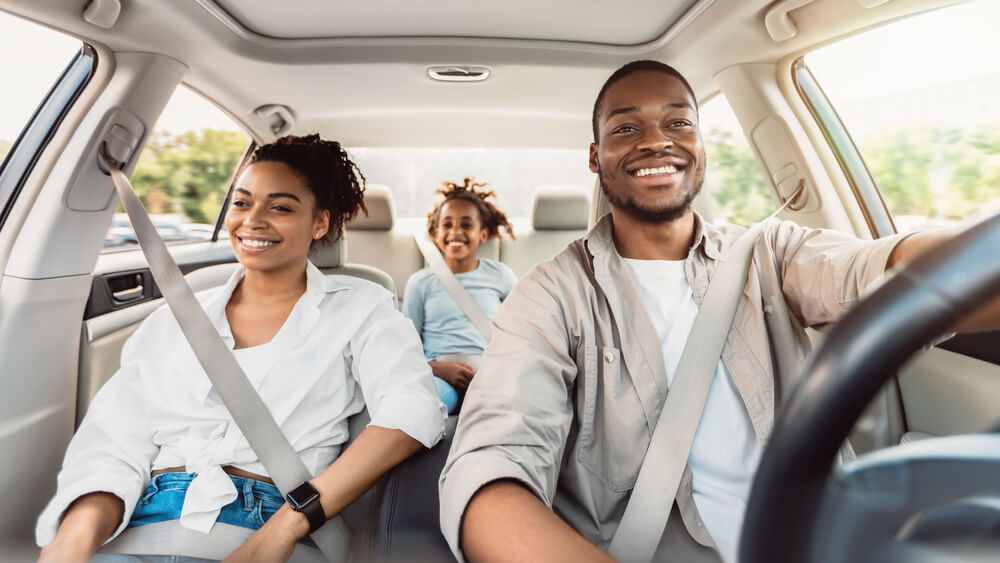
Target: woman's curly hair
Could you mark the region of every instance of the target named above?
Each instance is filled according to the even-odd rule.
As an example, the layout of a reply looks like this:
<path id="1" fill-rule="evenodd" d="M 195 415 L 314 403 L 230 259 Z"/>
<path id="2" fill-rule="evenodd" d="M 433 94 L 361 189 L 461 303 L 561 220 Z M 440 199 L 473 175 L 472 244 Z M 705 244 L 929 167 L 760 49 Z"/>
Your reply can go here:
<path id="1" fill-rule="evenodd" d="M 489 184 L 482 182 L 475 182 L 474 178 L 466 177 L 462 185 L 452 182 L 443 182 L 444 189 L 438 189 L 436 194 L 443 196 L 442 200 L 436 204 L 432 211 L 428 214 L 427 231 L 433 237 L 438 227 L 440 212 L 444 205 L 450 201 L 458 199 L 468 201 L 474 204 L 478 210 L 483 227 L 487 229 L 489 237 L 502 237 L 505 232 L 511 239 L 515 239 L 512 227 L 504 213 L 498 209 L 494 203 L 488 200 L 495 197 L 495 191 L 476 190 Z"/>
<path id="2" fill-rule="evenodd" d="M 252 164 L 262 162 L 280 162 L 300 174 L 308 188 L 314 195 L 318 212 L 326 208 L 330 213 L 330 227 L 325 236 L 313 243 L 330 243 L 342 237 L 344 225 L 358 215 L 359 211 L 368 214 L 364 201 L 365 179 L 357 166 L 338 142 L 321 139 L 318 134 L 302 136 L 289 135 L 255 149 L 244 165 L 244 168 Z"/>

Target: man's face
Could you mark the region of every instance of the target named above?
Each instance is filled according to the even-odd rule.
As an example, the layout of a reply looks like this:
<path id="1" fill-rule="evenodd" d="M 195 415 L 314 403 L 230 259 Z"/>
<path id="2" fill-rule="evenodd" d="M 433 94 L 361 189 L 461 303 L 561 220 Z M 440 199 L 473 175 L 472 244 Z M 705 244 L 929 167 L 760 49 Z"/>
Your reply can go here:
<path id="1" fill-rule="evenodd" d="M 680 80 L 665 73 L 653 71 L 639 71 L 622 78 L 607 90 L 598 114 L 598 142 L 590 145 L 590 169 L 599 175 L 602 188 L 613 208 L 643 222 L 660 223 L 671 221 L 683 216 L 703 184 L 706 159 L 694 99 Z"/>

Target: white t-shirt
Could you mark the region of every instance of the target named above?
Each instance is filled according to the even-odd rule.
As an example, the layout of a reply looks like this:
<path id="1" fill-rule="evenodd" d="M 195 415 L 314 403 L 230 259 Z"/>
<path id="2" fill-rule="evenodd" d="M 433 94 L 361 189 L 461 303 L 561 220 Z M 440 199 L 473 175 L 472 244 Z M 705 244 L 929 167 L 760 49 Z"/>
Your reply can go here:
<path id="1" fill-rule="evenodd" d="M 702 520 L 726 562 L 735 562 L 740 531 L 752 480 L 760 458 L 761 448 L 744 404 L 725 366 L 720 359 L 689 457 L 693 478 L 693 497 Z M 676 369 L 699 308 L 686 278 L 684 261 L 647 260 L 625 259 L 636 274 L 648 313 L 661 342 L 668 386 L 672 384 Z"/>

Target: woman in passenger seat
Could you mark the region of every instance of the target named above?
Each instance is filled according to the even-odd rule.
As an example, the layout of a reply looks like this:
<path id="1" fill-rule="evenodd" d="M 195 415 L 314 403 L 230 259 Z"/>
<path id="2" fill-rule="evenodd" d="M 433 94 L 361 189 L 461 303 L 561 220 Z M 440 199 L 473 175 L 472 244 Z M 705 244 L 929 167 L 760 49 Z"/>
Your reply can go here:
<path id="1" fill-rule="evenodd" d="M 477 258 L 477 248 L 491 237 L 500 237 L 505 233 L 513 239 L 513 230 L 505 214 L 490 200 L 495 195 L 493 191 L 477 190 L 488 185 L 465 177 L 463 185 L 444 181 L 445 188 L 436 192 L 444 197 L 428 215 L 427 231 L 435 245 L 441 252 L 448 267 L 488 319 L 492 318 L 517 281 L 517 277 L 509 267 L 499 261 Z M 450 414 L 455 412 L 478 367 L 478 361 L 487 343 L 431 270 L 426 267 L 411 276 L 407 282 L 402 307 L 403 312 L 414 324 L 423 342 L 424 353 L 432 368 L 439 396 L 446 405 Z"/>
<path id="2" fill-rule="evenodd" d="M 310 481 L 319 498 L 294 511 L 284 499 L 209 382 L 167 306 L 150 315 L 123 347 L 120 370 L 99 390 L 66 453 L 56 494 L 38 520 L 36 531 L 42 561 L 87 561 L 103 543 L 127 528 L 171 520 L 186 529 L 208 533 L 217 521 L 257 530 L 230 559 L 280 561 L 289 558 L 296 542 L 355 500 L 386 471 L 423 447 L 432 447 L 444 433 L 445 409 L 435 394 L 430 371 L 408 321 L 394 307 L 392 295 L 379 286 L 356 278 L 324 275 L 307 260 L 310 249 L 341 236 L 344 224 L 363 208 L 363 177 L 338 143 L 312 136 L 283 138 L 254 150 L 235 182 L 225 222 L 240 267 L 225 286 L 199 298 L 208 315 L 281 428 L 315 478 Z M 372 424 L 341 454 L 349 435 L 347 419 L 367 406 Z"/>

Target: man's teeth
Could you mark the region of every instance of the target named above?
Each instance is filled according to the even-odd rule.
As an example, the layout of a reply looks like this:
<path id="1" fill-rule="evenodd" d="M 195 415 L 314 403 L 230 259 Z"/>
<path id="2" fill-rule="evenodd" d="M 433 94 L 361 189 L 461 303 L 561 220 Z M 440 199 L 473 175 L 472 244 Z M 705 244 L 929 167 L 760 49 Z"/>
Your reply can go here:
<path id="1" fill-rule="evenodd" d="M 277 243 L 275 241 L 255 240 L 247 239 L 243 239 L 242 242 L 244 246 L 255 248 L 262 248 L 271 246 Z"/>
<path id="2" fill-rule="evenodd" d="M 633 174 L 638 177 L 642 177 L 650 175 L 659 174 L 665 174 L 678 172 L 677 171 L 676 167 L 668 165 L 669 166 L 658 167 L 660 168 L 646 168 L 640 169 Z"/>

